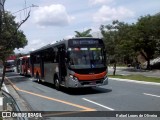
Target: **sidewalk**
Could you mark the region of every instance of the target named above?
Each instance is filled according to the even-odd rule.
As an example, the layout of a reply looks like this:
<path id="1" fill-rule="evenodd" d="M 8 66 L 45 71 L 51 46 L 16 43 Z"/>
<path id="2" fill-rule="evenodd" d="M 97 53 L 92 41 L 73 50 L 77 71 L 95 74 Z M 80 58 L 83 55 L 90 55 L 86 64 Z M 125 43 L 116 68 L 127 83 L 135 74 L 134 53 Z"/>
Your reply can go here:
<path id="1" fill-rule="evenodd" d="M 2 91 L 0 91 L 1 92 L 0 95 L 0 111 L 3 112 L 10 112 L 11 115 L 11 112 L 16 111 L 20 113 L 22 112 L 20 111 L 26 111 L 24 112 L 30 111 L 28 112 L 32 111 L 32 109 L 30 105 L 20 96 L 14 88 L 7 80 L 6 78 L 5 80 L 5 84 L 3 86 L 3 90 L 6 91 L 10 91 L 8 92 L 3 92 L 3 97 L 2 95 Z M 5 120 L 13 120 L 17 119 L 22 120 L 28 120 L 28 118 L 26 117 L 8 117 L 4 118 L 0 117 L 0 120 L 2 119 Z M 0 83 L 2 78 L 0 75 Z M 1 114 L 0 116 L 2 116 Z M 31 117 L 30 119 L 32 119 Z"/>
<path id="2" fill-rule="evenodd" d="M 123 75 L 142 75 L 148 77 L 155 77 L 160 78 L 160 70 L 154 69 L 156 70 L 150 70 L 136 69 L 132 67 L 117 67 L 116 70 L 116 74 Z M 108 74 L 112 75 L 113 73 L 113 67 L 108 67 Z"/>

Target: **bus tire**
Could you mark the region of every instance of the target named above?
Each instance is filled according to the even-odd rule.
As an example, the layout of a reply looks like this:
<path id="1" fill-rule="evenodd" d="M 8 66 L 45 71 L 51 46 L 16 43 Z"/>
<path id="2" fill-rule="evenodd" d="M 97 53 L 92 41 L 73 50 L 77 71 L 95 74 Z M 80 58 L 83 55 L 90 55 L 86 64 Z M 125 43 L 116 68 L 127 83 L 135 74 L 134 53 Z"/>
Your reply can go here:
<path id="1" fill-rule="evenodd" d="M 57 77 L 54 81 L 54 85 L 56 90 L 60 90 L 60 82 L 58 78 Z"/>

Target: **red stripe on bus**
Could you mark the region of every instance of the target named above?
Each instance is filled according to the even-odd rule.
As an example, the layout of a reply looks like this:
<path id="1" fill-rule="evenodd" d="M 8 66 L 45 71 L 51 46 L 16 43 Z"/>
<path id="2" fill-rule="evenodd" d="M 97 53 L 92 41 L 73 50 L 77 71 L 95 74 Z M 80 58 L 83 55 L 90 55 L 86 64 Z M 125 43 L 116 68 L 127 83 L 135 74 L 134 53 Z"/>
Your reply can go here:
<path id="1" fill-rule="evenodd" d="M 87 74 L 83 75 L 85 74 L 79 74 L 75 73 L 74 76 L 78 78 L 80 80 L 93 80 L 100 79 L 104 78 L 104 77 L 107 73 L 105 70 L 104 72 L 97 74 L 91 74 L 85 75 Z"/>

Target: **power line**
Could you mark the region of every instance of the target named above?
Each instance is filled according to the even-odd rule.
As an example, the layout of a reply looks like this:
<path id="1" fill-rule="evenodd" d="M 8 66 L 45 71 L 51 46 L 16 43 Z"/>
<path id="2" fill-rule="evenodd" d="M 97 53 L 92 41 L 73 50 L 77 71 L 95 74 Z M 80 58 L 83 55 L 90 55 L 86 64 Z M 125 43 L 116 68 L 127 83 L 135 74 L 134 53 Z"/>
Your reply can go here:
<path id="1" fill-rule="evenodd" d="M 32 4 L 32 5 L 24 8 L 13 13 L 11 14 L 15 14 L 24 10 L 32 7 L 39 7 L 39 6 Z"/>

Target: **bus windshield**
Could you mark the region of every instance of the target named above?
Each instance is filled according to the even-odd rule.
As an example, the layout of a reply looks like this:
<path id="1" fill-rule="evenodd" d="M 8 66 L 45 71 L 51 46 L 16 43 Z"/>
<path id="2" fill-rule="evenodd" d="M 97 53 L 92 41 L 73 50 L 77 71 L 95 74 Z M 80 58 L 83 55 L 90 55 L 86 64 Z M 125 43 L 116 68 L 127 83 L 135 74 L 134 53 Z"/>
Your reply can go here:
<path id="1" fill-rule="evenodd" d="M 14 67 L 14 61 L 10 60 L 6 61 L 6 67 Z"/>
<path id="2" fill-rule="evenodd" d="M 98 68 L 105 67 L 105 63 L 104 56 L 103 52 L 101 48 L 70 48 L 68 49 L 69 53 L 69 65 L 72 69 L 76 69 L 91 68 Z"/>

